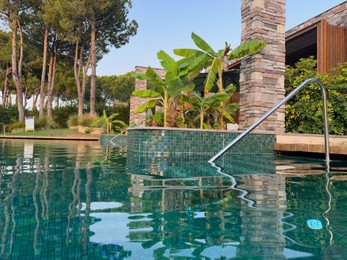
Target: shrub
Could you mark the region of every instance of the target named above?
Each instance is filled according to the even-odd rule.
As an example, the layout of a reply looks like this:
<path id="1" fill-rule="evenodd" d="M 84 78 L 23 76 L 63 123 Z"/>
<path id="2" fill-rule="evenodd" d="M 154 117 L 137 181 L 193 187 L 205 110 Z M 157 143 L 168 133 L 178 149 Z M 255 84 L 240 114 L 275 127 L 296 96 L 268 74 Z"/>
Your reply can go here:
<path id="1" fill-rule="evenodd" d="M 53 110 L 54 120 L 58 125 L 61 128 L 66 128 L 68 125 L 68 121 L 71 115 L 77 114 L 78 110 L 79 109 L 75 106 L 65 106 L 63 107 L 56 108 Z"/>
<path id="2" fill-rule="evenodd" d="M 92 130 L 93 129 L 88 128 L 87 129 L 86 128 L 84 132 L 86 133 L 84 134 L 91 134 Z"/>
<path id="3" fill-rule="evenodd" d="M 35 128 L 38 129 L 52 129 L 57 128 L 57 124 L 55 122 L 52 118 L 48 118 L 47 116 L 43 116 L 42 118 L 35 117 Z"/>
<path id="4" fill-rule="evenodd" d="M 67 124 L 69 127 L 73 126 L 77 126 L 79 122 L 78 117 L 78 116 L 76 113 L 75 115 L 71 115 L 68 119 Z"/>
<path id="5" fill-rule="evenodd" d="M 115 103 L 112 109 L 109 114 L 118 113 L 117 119 L 121 120 L 126 124 L 128 125 L 129 124 L 130 110 L 129 103 L 123 102 L 117 102 L 119 103 Z"/>
<path id="6" fill-rule="evenodd" d="M 347 76 L 347 63 L 342 64 L 333 70 L 333 74 L 316 74 L 316 60 L 312 57 L 301 59 L 295 66 L 286 68 L 285 85 L 286 95 L 308 78 L 314 77 L 319 79 L 327 89 L 327 101 L 329 121 L 329 130 L 330 134 L 347 134 L 347 84 L 346 80 Z M 303 89 L 286 104 L 286 131 L 291 132 L 313 134 L 319 134 L 323 133 L 322 106 L 322 99 L 319 87 L 315 83 Z"/>
<path id="7" fill-rule="evenodd" d="M 78 118 L 78 121 L 79 125 L 85 126 L 88 127 L 92 125 L 94 121 L 98 118 L 96 115 L 94 115 L 87 113 L 89 114 L 84 114 L 84 115 Z"/>
<path id="8" fill-rule="evenodd" d="M 13 105 L 14 106 L 11 105 L 7 106 L 0 106 L 0 123 L 2 123 L 6 125 L 16 121 L 18 120 L 18 111 L 17 106 Z"/>
<path id="9" fill-rule="evenodd" d="M 21 131 L 22 129 L 24 132 L 25 128 L 25 123 L 23 122 L 14 122 L 10 124 L 7 127 L 7 132 L 15 132 L 19 130 Z"/>

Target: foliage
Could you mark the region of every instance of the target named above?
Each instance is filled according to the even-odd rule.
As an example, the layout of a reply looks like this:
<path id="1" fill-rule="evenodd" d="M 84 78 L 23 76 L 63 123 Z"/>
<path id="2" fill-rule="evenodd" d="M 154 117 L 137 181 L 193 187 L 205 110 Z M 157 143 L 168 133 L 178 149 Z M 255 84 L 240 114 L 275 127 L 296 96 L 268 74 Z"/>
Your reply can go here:
<path id="1" fill-rule="evenodd" d="M 154 114 L 150 111 L 152 110 L 148 110 L 147 117 L 147 119 L 145 121 L 145 125 L 148 126 L 163 126 L 163 119 L 164 121 L 163 113 L 161 112 L 157 112 Z"/>
<path id="2" fill-rule="evenodd" d="M 308 78 L 318 78 L 327 89 L 327 100 L 329 123 L 329 132 L 332 134 L 346 134 L 347 128 L 347 63 L 342 64 L 331 72 L 333 74 L 323 74 L 321 75 L 316 73 L 316 60 L 312 57 L 301 59 L 292 67 L 286 66 L 285 85 L 286 95 Z M 303 89 L 290 100 L 286 103 L 286 131 L 291 132 L 317 134 L 323 133 L 323 122 L 322 118 L 323 114 L 321 93 L 319 88 L 316 84 L 313 84 Z"/>
<path id="3" fill-rule="evenodd" d="M 97 119 L 97 116 L 89 113 L 83 115 L 78 118 L 79 125 L 88 127 L 92 126 L 93 122 Z"/>
<path id="4" fill-rule="evenodd" d="M 75 115 L 71 115 L 68 119 L 67 124 L 69 127 L 74 126 L 78 126 L 79 123 L 78 116 L 77 114 L 73 114 Z"/>
<path id="5" fill-rule="evenodd" d="M 129 125 L 129 121 L 130 111 L 129 103 L 118 103 L 118 102 L 113 105 L 111 113 L 118 113 L 118 119 L 123 121 L 125 124 Z"/>
<path id="6" fill-rule="evenodd" d="M 39 117 L 35 117 L 35 129 L 52 129 L 57 128 L 57 125 L 52 118 L 49 118 L 48 116 L 44 116 L 40 118 Z"/>
<path id="7" fill-rule="evenodd" d="M 6 127 L 6 129 L 7 127 L 6 132 L 10 132 L 10 133 L 19 131 L 20 130 L 24 130 L 25 128 L 25 123 L 23 122 L 14 122 L 10 124 Z"/>
<path id="8" fill-rule="evenodd" d="M 92 124 L 92 126 L 100 126 L 105 129 L 107 134 L 112 134 L 114 131 L 115 130 L 119 132 L 126 128 L 128 126 L 122 121 L 117 119 L 113 119 L 119 115 L 118 113 L 114 113 L 109 116 L 107 116 L 105 109 L 103 112 L 103 115 L 95 120 Z"/>
<path id="9" fill-rule="evenodd" d="M 134 91 L 135 83 L 135 79 L 131 75 L 131 73 L 125 73 L 127 74 L 116 76 L 97 76 L 97 92 L 100 92 L 99 97 L 102 97 L 104 103 L 109 103 L 117 101 L 124 102 L 129 102 L 132 91 Z"/>
<path id="10" fill-rule="evenodd" d="M 54 121 L 57 123 L 58 127 L 62 128 L 66 128 L 68 125 L 68 121 L 70 117 L 71 116 L 76 114 L 77 112 L 77 108 L 76 106 L 68 105 L 70 106 L 66 106 L 55 108 L 53 111 L 54 117 Z"/>
<path id="11" fill-rule="evenodd" d="M 205 82 L 204 90 L 205 94 L 209 93 L 216 82 L 220 93 L 225 93 L 223 86 L 223 79 L 222 74 L 228 64 L 229 60 L 237 59 L 260 52 L 266 45 L 263 41 L 257 40 L 246 41 L 236 48 L 232 50 L 229 44 L 225 43 L 225 48 L 217 51 L 214 51 L 208 43 L 199 36 L 194 33 L 191 34 L 192 40 L 199 49 L 174 49 L 174 54 L 184 57 L 181 61 L 180 66 L 183 71 L 187 70 L 196 72 L 191 75 L 196 75 L 203 69 L 208 69 L 208 73 Z M 223 113 L 220 113 L 220 125 L 221 129 L 225 129 L 224 124 L 224 118 Z M 220 108 L 222 112 L 226 110 L 224 101 L 220 101 Z"/>
<path id="12" fill-rule="evenodd" d="M 181 63 L 181 67 L 186 69 L 193 70 L 199 72 L 203 69 L 208 69 L 208 73 L 207 77 L 205 81 L 205 93 L 209 93 L 215 82 L 218 75 L 218 80 L 217 84 L 219 88 L 219 92 L 223 91 L 222 77 L 222 73 L 225 69 L 228 62 L 230 60 L 241 58 L 246 56 L 260 52 L 266 45 L 263 41 L 257 40 L 253 40 L 244 42 L 239 46 L 233 50 L 231 49 L 230 45 L 226 43 L 224 48 L 215 52 L 210 45 L 204 40 L 199 36 L 192 32 L 191 38 L 195 44 L 199 49 L 174 49 L 174 54 L 184 57 Z"/>
<path id="13" fill-rule="evenodd" d="M 7 106 L 0 106 L 0 123 L 2 123 L 6 125 L 11 123 L 17 121 L 18 117 L 18 111 L 17 106 L 13 105 L 14 106 L 11 105 Z"/>
<path id="14" fill-rule="evenodd" d="M 211 119 L 211 115 L 213 116 L 215 111 L 216 111 L 230 122 L 235 122 L 232 116 L 236 111 L 238 107 L 237 104 L 232 103 L 224 109 L 224 108 L 220 106 L 220 102 L 224 102 L 235 92 L 236 88 L 233 86 L 229 86 L 227 90 L 223 93 L 219 93 L 205 97 L 201 97 L 198 93 L 192 93 L 188 96 L 184 96 L 183 100 L 190 104 L 190 110 L 195 110 L 197 111 L 195 119 L 193 117 L 193 122 L 199 121 L 199 125 L 200 129 L 207 128 L 209 129 L 214 127 L 217 124 L 216 120 Z M 205 117 L 207 117 L 209 123 L 205 123 Z M 209 115 L 206 116 L 206 111 L 210 111 Z"/>
<path id="15" fill-rule="evenodd" d="M 150 99 L 135 109 L 134 113 L 141 113 L 145 112 L 150 109 L 153 109 L 160 104 L 163 108 L 163 119 L 164 127 L 168 126 L 168 114 L 170 106 L 174 105 L 176 98 L 180 96 L 182 92 L 190 92 L 194 89 L 194 85 L 189 79 L 190 75 L 190 71 L 188 70 L 183 71 L 179 69 L 179 63 L 175 61 L 172 57 L 162 50 L 157 53 L 158 60 L 159 59 L 162 66 L 166 71 L 165 77 L 161 78 L 159 74 L 151 67 L 148 68 L 145 74 L 141 74 L 133 73 L 132 75 L 137 78 L 143 80 L 148 80 L 154 87 L 154 89 L 139 90 L 132 92 L 133 95 L 142 98 L 148 98 Z"/>

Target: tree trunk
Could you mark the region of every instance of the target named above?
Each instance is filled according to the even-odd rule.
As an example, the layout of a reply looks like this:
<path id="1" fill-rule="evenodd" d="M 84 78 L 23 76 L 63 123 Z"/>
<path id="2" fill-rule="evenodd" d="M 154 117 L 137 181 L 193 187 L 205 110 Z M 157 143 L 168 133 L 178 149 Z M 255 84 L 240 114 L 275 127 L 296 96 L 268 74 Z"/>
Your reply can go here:
<path id="1" fill-rule="evenodd" d="M 96 37 L 95 18 L 95 14 L 91 20 L 91 79 L 90 98 L 90 114 L 95 114 L 96 92 L 96 44 Z"/>
<path id="2" fill-rule="evenodd" d="M 39 113 L 39 118 L 42 118 L 44 114 L 44 107 L 45 91 L 44 87 L 45 83 L 46 72 L 47 62 L 47 58 L 48 40 L 48 28 L 45 29 L 44 43 L 43 58 L 42 65 L 42 69 L 40 87 L 40 94 Z"/>
<path id="3" fill-rule="evenodd" d="M 85 92 L 87 81 L 87 73 L 90 66 L 91 56 L 91 52 L 90 52 L 86 63 L 83 70 L 82 86 L 82 90 L 83 101 L 85 96 Z"/>
<path id="4" fill-rule="evenodd" d="M 12 66 L 12 76 L 15 84 L 16 90 L 17 101 L 18 111 L 19 116 L 18 117 L 19 122 L 24 122 L 24 108 L 23 104 L 22 87 L 21 80 L 22 72 L 23 50 L 23 46 L 22 29 L 21 29 L 19 21 L 14 20 L 11 25 L 12 33 Z M 19 26 L 20 36 L 20 55 L 18 65 L 17 62 L 17 32 Z"/>
<path id="5" fill-rule="evenodd" d="M 9 92 L 8 89 L 8 77 L 10 73 L 11 69 L 9 65 L 10 64 L 6 64 L 6 71 L 5 76 L 4 85 L 2 93 L 3 94 L 2 97 L 2 106 L 6 106 L 6 104 L 8 93 Z"/>
<path id="6" fill-rule="evenodd" d="M 74 66 L 74 75 L 76 83 L 77 92 L 78 96 L 78 117 L 81 117 L 83 114 L 84 103 L 85 95 L 82 89 L 81 90 L 80 74 L 82 65 L 83 57 L 84 46 L 83 44 L 79 53 L 79 41 L 80 40 L 76 39 L 75 43 L 75 47 Z M 78 32 L 80 32 L 80 28 L 79 26 Z"/>
<path id="7" fill-rule="evenodd" d="M 38 94 L 34 94 L 33 97 L 32 107 L 32 111 L 34 111 L 36 108 L 38 96 Z"/>
<path id="8" fill-rule="evenodd" d="M 54 90 L 54 85 L 56 69 L 57 52 L 57 48 L 55 43 L 55 47 L 54 51 L 51 56 L 54 57 L 51 59 L 52 63 L 51 65 L 50 63 L 50 78 L 48 87 L 47 104 L 47 116 L 49 119 L 53 118 L 52 107 L 53 94 Z"/>
<path id="9" fill-rule="evenodd" d="M 48 75 L 47 83 L 48 89 L 47 98 L 45 102 L 44 107 L 48 109 L 49 97 L 49 91 L 51 84 L 52 79 L 53 65 L 54 54 L 55 53 L 51 52 L 49 60 Z M 48 112 L 47 113 L 48 115 Z"/>

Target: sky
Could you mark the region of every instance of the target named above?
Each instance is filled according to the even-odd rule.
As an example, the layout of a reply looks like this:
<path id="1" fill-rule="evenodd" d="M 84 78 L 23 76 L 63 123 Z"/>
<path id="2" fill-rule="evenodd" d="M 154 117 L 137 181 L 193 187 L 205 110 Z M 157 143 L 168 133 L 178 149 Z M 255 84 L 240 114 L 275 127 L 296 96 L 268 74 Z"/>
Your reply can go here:
<path id="1" fill-rule="evenodd" d="M 133 7 L 129 10 L 129 20 L 135 19 L 139 25 L 136 36 L 131 37 L 129 43 L 117 49 L 111 47 L 109 53 L 104 55 L 101 61 L 98 62 L 97 71 L 97 75 L 101 76 L 108 75 L 120 75 L 134 70 L 136 66 L 148 66 L 160 68 L 160 64 L 156 56 L 158 51 L 163 50 L 175 58 L 179 58 L 174 55 L 172 50 L 176 48 L 196 48 L 191 38 L 191 33 L 193 32 L 199 35 L 215 49 L 221 49 L 225 46 L 225 42 L 230 43 L 232 48 L 236 47 L 240 44 L 241 38 L 241 0 L 132 0 Z M 287 30 L 345 1 L 339 0 L 286 0 L 286 28 Z"/>

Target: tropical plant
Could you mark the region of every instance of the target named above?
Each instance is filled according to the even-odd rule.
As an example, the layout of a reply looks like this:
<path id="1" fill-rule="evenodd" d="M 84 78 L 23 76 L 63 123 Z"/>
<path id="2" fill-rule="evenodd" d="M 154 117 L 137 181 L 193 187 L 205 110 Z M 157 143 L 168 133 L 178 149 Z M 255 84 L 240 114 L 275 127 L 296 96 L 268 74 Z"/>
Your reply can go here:
<path id="1" fill-rule="evenodd" d="M 199 118 L 199 125 L 200 129 L 207 128 L 212 128 L 214 124 L 208 123 L 203 123 L 206 116 L 206 112 L 208 111 L 212 112 L 209 114 L 213 115 L 215 111 L 220 115 L 221 115 L 225 118 L 230 122 L 234 123 L 234 120 L 232 116 L 236 111 L 239 105 L 235 103 L 230 104 L 224 108 L 220 107 L 220 103 L 225 101 L 230 98 L 230 96 L 236 91 L 236 87 L 231 85 L 227 88 L 225 92 L 212 95 L 205 97 L 193 92 L 188 96 L 184 96 L 183 100 L 190 104 L 190 110 L 197 110 L 199 115 L 195 118 Z"/>
<path id="2" fill-rule="evenodd" d="M 204 85 L 204 90 L 205 94 L 209 93 L 216 82 L 220 93 L 224 93 L 222 72 L 226 69 L 229 61 L 260 52 L 266 45 L 263 41 L 257 40 L 246 41 L 233 50 L 231 49 L 230 45 L 226 43 L 225 48 L 217 51 L 214 51 L 210 45 L 200 37 L 193 32 L 191 36 L 193 41 L 199 49 L 174 49 L 174 54 L 184 57 L 180 62 L 180 69 L 184 71 L 194 71 L 199 72 L 203 69 L 208 69 L 208 73 Z M 223 115 L 220 118 L 220 125 L 223 130 L 224 128 L 224 124 Z M 224 109 L 224 102 L 221 102 L 220 106 Z"/>
<path id="3" fill-rule="evenodd" d="M 168 126 L 167 125 L 168 112 L 170 107 L 174 102 L 177 97 L 184 91 L 190 92 L 194 89 L 194 85 L 189 79 L 189 70 L 182 71 L 179 69 L 180 65 L 179 63 L 175 61 L 172 57 L 162 50 L 157 53 L 158 60 L 159 59 L 162 66 L 166 71 L 166 74 L 164 78 L 161 78 L 159 74 L 151 67 L 148 68 L 145 74 L 133 73 L 132 75 L 137 78 L 141 80 L 148 80 L 150 84 L 154 85 L 154 89 L 138 90 L 131 93 L 134 95 L 143 98 L 148 98 L 150 99 L 135 109 L 133 113 L 142 113 L 154 108 L 160 104 L 163 108 L 163 115 L 164 127 Z"/>
<path id="4" fill-rule="evenodd" d="M 318 78 L 326 88 L 327 92 L 327 100 L 329 123 L 329 132 L 332 134 L 347 134 L 347 84 L 346 80 L 347 76 L 347 63 L 342 64 L 333 70 L 331 74 L 317 74 L 316 69 L 317 61 L 312 57 L 301 59 L 293 66 L 287 66 L 285 76 L 285 87 L 286 93 L 290 92 L 308 78 Z M 285 123 L 287 132 L 291 132 L 313 134 L 321 134 L 323 131 L 323 121 L 322 100 L 319 87 L 314 83 L 302 90 L 290 100 L 286 103 L 286 118 Z"/>
<path id="5" fill-rule="evenodd" d="M 97 119 L 92 123 L 92 126 L 100 126 L 105 129 L 106 129 L 106 133 L 109 134 L 113 133 L 114 131 L 113 129 L 117 130 L 115 131 L 120 131 L 124 130 L 127 126 L 122 120 L 113 119 L 119 115 L 118 113 L 114 113 L 109 116 L 107 116 L 105 109 L 103 112 L 103 115 Z"/>

